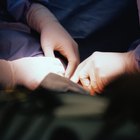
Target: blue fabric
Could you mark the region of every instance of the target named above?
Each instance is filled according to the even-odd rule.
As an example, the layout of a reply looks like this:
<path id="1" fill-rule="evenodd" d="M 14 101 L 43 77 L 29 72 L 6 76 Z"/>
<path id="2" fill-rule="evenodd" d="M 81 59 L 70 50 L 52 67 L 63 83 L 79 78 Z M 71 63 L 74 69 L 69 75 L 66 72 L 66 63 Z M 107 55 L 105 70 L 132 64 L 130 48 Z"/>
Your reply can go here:
<path id="1" fill-rule="evenodd" d="M 7 10 L 12 17 L 17 21 L 19 20 L 23 20 L 24 19 L 25 20 L 27 10 L 28 10 L 31 4 L 32 3 L 27 0 L 7 0 Z"/>
<path id="2" fill-rule="evenodd" d="M 10 29 L 0 29 L 0 59 L 10 60 L 14 60 L 20 58 L 26 57 L 43 56 L 43 52 L 40 45 L 39 40 L 36 39 L 38 38 L 33 37 L 33 35 L 29 33 L 21 31 Z"/>
<path id="3" fill-rule="evenodd" d="M 47 6 L 53 13 L 58 19 L 61 23 L 70 33 L 74 38 L 84 38 L 88 36 L 92 33 L 95 32 L 101 28 L 105 27 L 106 25 L 111 23 L 115 21 L 126 9 L 135 3 L 135 1 L 129 0 L 84 0 L 76 0 L 73 2 L 70 0 L 64 0 L 66 1 L 58 0 L 37 0 L 41 3 Z"/>
<path id="4" fill-rule="evenodd" d="M 29 8 L 32 3 L 36 2 L 40 3 L 49 8 L 52 13 L 57 17 L 59 21 L 63 26 L 78 43 L 80 47 L 79 48 L 81 59 L 82 60 L 89 56 L 89 55 L 95 51 L 127 51 L 130 44 L 137 38 L 138 38 L 139 32 L 138 14 L 137 13 L 136 0 L 76 0 L 73 2 L 70 0 L 64 0 L 66 1 L 58 0 L 6 0 L 7 3 L 5 11 L 0 10 L 0 19 L 4 20 L 2 14 L 7 12 L 6 18 L 7 16 L 8 21 L 13 22 L 21 22 L 25 21 L 26 14 Z M 34 35 L 31 36 L 34 37 Z"/>
<path id="5" fill-rule="evenodd" d="M 101 28 L 105 27 L 108 24 L 115 21 L 126 9 L 137 2 L 130 0 L 84 0 L 86 1 L 80 0 L 76 0 L 73 2 L 70 0 L 64 0 L 66 1 L 58 0 L 11 0 L 7 0 L 7 10 L 10 14 L 16 20 L 25 20 L 26 13 L 31 3 L 36 2 L 37 2 L 41 3 L 49 8 L 62 24 L 74 38 L 84 38 L 88 36 L 92 33 L 97 31 Z"/>

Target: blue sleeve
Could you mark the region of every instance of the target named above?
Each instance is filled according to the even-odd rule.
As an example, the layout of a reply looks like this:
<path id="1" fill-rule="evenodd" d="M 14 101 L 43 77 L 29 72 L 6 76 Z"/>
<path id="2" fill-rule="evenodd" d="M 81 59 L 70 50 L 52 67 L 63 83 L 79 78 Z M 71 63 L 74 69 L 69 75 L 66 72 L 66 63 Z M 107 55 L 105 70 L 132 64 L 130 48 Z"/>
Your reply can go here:
<path id="1" fill-rule="evenodd" d="M 140 69 L 140 44 L 139 44 L 134 51 L 135 57 L 136 60 L 139 66 Z"/>
<path id="2" fill-rule="evenodd" d="M 139 66 L 140 69 L 140 39 L 137 40 L 130 46 L 129 51 L 131 50 L 135 50 L 134 51 L 135 58 Z"/>
<path id="3" fill-rule="evenodd" d="M 46 5 L 48 4 L 48 0 L 7 0 L 7 10 L 10 15 L 17 21 L 26 21 L 26 16 L 27 12 L 30 7 L 32 3 L 40 3 Z"/>

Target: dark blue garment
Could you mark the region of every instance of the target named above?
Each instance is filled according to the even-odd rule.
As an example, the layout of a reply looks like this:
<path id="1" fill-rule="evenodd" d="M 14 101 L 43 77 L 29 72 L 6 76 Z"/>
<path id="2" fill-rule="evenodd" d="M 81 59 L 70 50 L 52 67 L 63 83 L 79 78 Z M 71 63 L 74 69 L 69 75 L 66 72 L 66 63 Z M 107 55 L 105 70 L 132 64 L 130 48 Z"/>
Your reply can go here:
<path id="1" fill-rule="evenodd" d="M 73 2 L 70 0 L 63 0 L 65 1 L 59 0 L 20 0 L 16 1 L 6 0 L 7 4 L 4 9 L 0 11 L 0 19 L 2 20 L 5 18 L 3 13 L 6 13 L 7 20 L 11 22 L 15 22 L 18 21 L 26 23 L 26 14 L 29 8 L 32 3 L 36 2 L 40 3 L 49 8 L 52 13 L 57 17 L 59 21 L 64 27 L 79 44 L 79 49 L 82 60 L 89 56 L 89 55 L 95 51 L 126 51 L 132 42 L 138 38 L 139 34 L 138 12 L 137 11 L 136 0 L 76 0 Z"/>
<path id="2" fill-rule="evenodd" d="M 14 0 L 10 1 L 12 0 L 7 0 L 7 10 L 12 17 L 16 20 L 23 20 L 24 19 L 25 20 L 26 15 L 27 11 L 29 8 L 31 4 L 28 0 L 20 0 L 12 1 Z"/>
<path id="3" fill-rule="evenodd" d="M 38 39 L 34 37 L 33 36 L 32 34 L 26 31 L 26 28 L 22 28 L 24 29 L 24 31 L 20 29 L 20 27 L 16 28 L 18 29 L 12 28 L 14 29 L 10 28 L 6 29 L 7 28 L 0 29 L 0 59 L 10 60 L 14 60 L 20 58 L 26 57 L 43 56 L 43 52 L 41 48 L 40 43 Z"/>
<path id="4" fill-rule="evenodd" d="M 50 0 L 49 3 L 46 2 L 51 11 L 53 12 L 62 24 L 71 34 L 74 38 L 84 38 L 97 31 L 116 21 L 126 10 L 129 14 L 128 8 L 133 8 L 134 6 L 135 0 L 89 0 L 77 0 L 73 2 L 70 0 L 64 0 L 66 1 L 58 0 Z"/>
<path id="5" fill-rule="evenodd" d="M 135 58 L 140 68 L 140 39 L 136 40 L 134 43 L 133 42 L 128 51 L 134 50 L 134 55 L 135 55 Z M 135 50 L 134 50 L 135 49 Z"/>
<path id="6" fill-rule="evenodd" d="M 3 19 L 7 20 L 8 21 L 24 21 L 25 23 L 26 19 L 26 14 L 28 10 L 31 5 L 31 4 L 30 0 L 11 0 L 13 1 L 9 0 L 2 0 L 0 3 L 1 7 L 0 5 L 0 18 Z"/>
<path id="7" fill-rule="evenodd" d="M 73 2 L 70 0 L 64 0 L 66 1 L 58 0 L 21 0 L 15 1 L 7 0 L 7 10 L 10 16 L 12 16 L 16 21 L 25 19 L 26 13 L 30 6 L 32 2 L 38 2 L 48 7 L 61 23 L 70 33 L 74 38 L 84 38 L 97 31 L 103 28 L 119 19 L 120 15 L 121 17 L 127 11 L 128 15 L 126 15 L 124 15 L 124 18 L 126 18 L 125 16 L 127 16 L 130 14 L 130 18 L 133 13 L 135 7 L 136 10 L 136 0 L 83 0 L 76 0 Z M 130 10 L 132 11 L 128 11 L 128 10 Z"/>

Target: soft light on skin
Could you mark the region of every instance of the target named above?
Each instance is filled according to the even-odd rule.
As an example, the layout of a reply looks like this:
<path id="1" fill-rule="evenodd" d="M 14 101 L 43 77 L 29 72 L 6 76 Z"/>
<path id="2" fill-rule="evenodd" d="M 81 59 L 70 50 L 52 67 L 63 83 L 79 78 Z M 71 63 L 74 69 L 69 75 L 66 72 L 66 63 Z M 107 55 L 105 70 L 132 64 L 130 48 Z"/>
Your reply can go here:
<path id="1" fill-rule="evenodd" d="M 108 85 L 111 81 L 115 79 L 119 76 L 125 73 L 127 68 L 127 71 L 131 71 L 128 69 L 132 69 L 132 67 L 130 64 L 131 64 L 133 60 L 131 55 L 131 52 L 125 53 L 121 53 L 103 52 L 95 52 L 85 60 L 79 65 L 71 79 L 73 82 L 78 83 L 80 82 L 82 86 L 92 94 L 95 92 L 100 93 L 102 92 L 106 85 Z M 129 64 L 129 68 L 127 65 Z"/>
<path id="2" fill-rule="evenodd" d="M 50 57 L 28 57 L 20 59 L 12 61 L 11 62 L 13 67 L 13 71 L 15 79 L 15 83 L 18 84 L 23 85 L 29 88 L 29 89 L 33 89 L 37 88 L 43 79 L 50 73 L 55 73 L 62 76 L 64 75 L 65 71 L 64 67 L 60 60 L 56 58 Z"/>

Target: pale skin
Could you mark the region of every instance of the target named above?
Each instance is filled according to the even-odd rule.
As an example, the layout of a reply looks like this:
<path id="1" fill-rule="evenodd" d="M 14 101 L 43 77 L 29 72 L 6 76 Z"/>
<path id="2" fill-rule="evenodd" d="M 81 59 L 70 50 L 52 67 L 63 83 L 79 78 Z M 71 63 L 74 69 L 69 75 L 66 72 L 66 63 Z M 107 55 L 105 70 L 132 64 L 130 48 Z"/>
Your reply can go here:
<path id="1" fill-rule="evenodd" d="M 32 5 L 28 12 L 27 17 L 27 21 L 30 26 L 38 32 L 40 33 L 40 35 L 41 45 L 45 56 L 48 57 L 55 57 L 54 55 L 54 51 L 57 51 L 67 59 L 68 63 L 68 64 L 66 67 L 65 77 L 70 78 L 80 61 L 79 62 L 79 58 L 78 45 L 77 44 L 69 34 L 61 25 L 56 18 L 47 8 L 42 5 L 38 4 L 32 4 Z"/>
<path id="2" fill-rule="evenodd" d="M 134 73 L 139 71 L 138 66 L 135 59 L 133 50 L 132 52 L 131 50 L 130 52 L 122 53 L 103 52 L 95 52 L 80 64 L 79 65 L 76 70 L 74 74 L 71 79 L 73 81 L 77 83 L 80 82 L 83 87 L 87 90 L 93 95 L 96 91 L 98 93 L 102 92 L 106 85 L 107 85 L 118 77 L 126 73 Z"/>
<path id="3" fill-rule="evenodd" d="M 29 89 L 33 90 L 37 88 L 40 84 L 43 79 L 50 73 L 55 73 L 62 76 L 63 74 L 64 76 L 65 71 L 63 66 L 59 59 L 48 57 L 25 57 L 27 58 L 23 58 L 12 61 L 9 61 L 9 62 L 11 65 L 13 73 L 14 80 L 14 84 L 17 85 L 22 85 L 28 88 Z"/>

